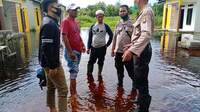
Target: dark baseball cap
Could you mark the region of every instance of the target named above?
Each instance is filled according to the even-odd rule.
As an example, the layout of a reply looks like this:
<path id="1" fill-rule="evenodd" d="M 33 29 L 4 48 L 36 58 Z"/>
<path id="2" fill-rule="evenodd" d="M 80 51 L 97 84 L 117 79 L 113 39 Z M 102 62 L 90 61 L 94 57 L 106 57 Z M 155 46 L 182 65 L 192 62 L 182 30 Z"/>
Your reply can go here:
<path id="1" fill-rule="evenodd" d="M 57 0 L 43 0 L 41 4 L 42 10 L 47 13 L 48 9 L 48 6 L 53 3 L 57 3 L 59 1 Z"/>

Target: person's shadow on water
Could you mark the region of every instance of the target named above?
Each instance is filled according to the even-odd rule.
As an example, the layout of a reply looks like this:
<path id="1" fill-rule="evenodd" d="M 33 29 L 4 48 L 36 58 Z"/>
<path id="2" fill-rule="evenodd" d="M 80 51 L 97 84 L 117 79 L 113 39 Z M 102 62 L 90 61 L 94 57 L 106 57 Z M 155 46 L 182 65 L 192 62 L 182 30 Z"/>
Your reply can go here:
<path id="1" fill-rule="evenodd" d="M 123 87 L 117 87 L 117 90 L 115 98 L 115 112 L 130 112 L 136 108 L 136 106 L 133 101 L 136 99 L 137 92 L 135 91 L 131 91 L 129 94 L 129 96 L 128 94 L 126 99 L 124 89 Z"/>
<path id="2" fill-rule="evenodd" d="M 89 108 L 93 111 L 100 111 L 100 112 L 105 110 L 107 105 L 109 104 L 106 104 L 106 99 L 105 92 L 106 94 L 104 84 L 102 77 L 100 79 L 98 76 L 98 83 L 97 85 L 94 81 L 94 78 L 91 76 L 90 76 L 86 79 L 88 79 L 88 86 L 91 96 L 91 98 L 89 98 L 90 103 L 94 104 L 93 107 Z"/>
<path id="3" fill-rule="evenodd" d="M 115 95 L 114 99 L 106 97 L 106 88 L 105 90 L 103 79 L 99 80 L 97 85 L 94 81 L 94 79 L 91 75 L 91 77 L 87 77 L 88 83 L 88 87 L 91 95 L 90 96 L 89 101 L 91 104 L 95 104 L 90 108 L 91 111 L 95 111 L 104 112 L 106 110 L 111 110 L 107 108 L 110 107 L 111 109 L 112 110 L 116 112 L 128 112 L 133 110 L 137 107 L 136 106 L 134 103 L 135 100 L 137 95 L 137 91 L 131 91 L 127 96 L 127 97 L 125 96 L 124 89 L 123 87 L 117 87 L 116 95 Z"/>

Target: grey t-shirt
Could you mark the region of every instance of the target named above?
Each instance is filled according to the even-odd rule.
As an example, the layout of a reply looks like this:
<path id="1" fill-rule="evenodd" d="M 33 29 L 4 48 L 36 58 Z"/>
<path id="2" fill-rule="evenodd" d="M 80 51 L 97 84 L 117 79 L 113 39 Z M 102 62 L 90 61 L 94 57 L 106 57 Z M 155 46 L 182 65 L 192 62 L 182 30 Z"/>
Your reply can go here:
<path id="1" fill-rule="evenodd" d="M 96 48 L 102 47 L 106 45 L 106 35 L 107 31 L 106 33 L 106 28 L 104 24 L 98 24 L 96 23 L 92 28 L 93 35 L 92 44 L 93 47 Z"/>

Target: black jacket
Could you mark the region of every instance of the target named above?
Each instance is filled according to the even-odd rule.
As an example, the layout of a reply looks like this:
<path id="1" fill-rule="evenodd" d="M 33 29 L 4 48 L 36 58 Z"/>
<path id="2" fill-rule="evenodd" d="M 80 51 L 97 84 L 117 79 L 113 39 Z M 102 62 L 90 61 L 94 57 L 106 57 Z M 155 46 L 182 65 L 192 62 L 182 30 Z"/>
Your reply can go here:
<path id="1" fill-rule="evenodd" d="M 45 68 L 47 67 L 51 69 L 53 69 L 57 67 L 59 67 L 60 63 L 59 61 L 59 57 L 60 39 L 60 32 L 57 20 L 52 18 L 48 16 L 47 16 L 43 18 L 43 23 L 41 27 L 40 33 L 39 52 L 39 62 L 41 66 Z"/>

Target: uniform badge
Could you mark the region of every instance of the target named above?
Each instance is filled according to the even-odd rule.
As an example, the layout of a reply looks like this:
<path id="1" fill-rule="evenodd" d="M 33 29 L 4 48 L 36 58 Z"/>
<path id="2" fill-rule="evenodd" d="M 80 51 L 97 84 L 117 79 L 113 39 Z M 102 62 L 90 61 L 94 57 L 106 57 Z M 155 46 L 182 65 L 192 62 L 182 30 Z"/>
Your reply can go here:
<path id="1" fill-rule="evenodd" d="M 145 23 L 146 23 L 147 19 L 147 17 L 145 15 L 142 19 L 142 22 Z"/>

